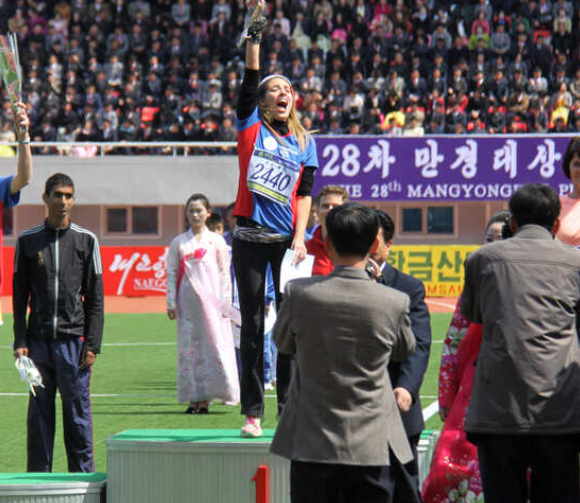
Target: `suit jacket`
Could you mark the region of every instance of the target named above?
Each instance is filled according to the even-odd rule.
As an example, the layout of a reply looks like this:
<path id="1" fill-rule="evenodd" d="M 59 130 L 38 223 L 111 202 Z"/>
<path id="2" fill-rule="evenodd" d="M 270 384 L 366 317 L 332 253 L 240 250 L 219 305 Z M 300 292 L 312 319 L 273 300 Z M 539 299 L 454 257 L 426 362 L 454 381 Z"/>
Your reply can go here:
<path id="1" fill-rule="evenodd" d="M 351 465 L 389 465 L 389 447 L 401 463 L 410 462 L 412 455 L 395 400 L 386 366 L 390 360 L 402 361 L 414 350 L 415 342 L 411 327 L 408 296 L 370 280 L 364 271 L 355 268 L 338 267 L 329 275 L 296 280 L 288 283 L 274 330 L 274 340 L 281 354 L 295 354 L 295 368 L 287 403 L 280 419 L 271 447 L 273 453 L 293 460 Z"/>
<path id="2" fill-rule="evenodd" d="M 477 363 L 465 429 L 467 433 L 557 435 L 576 434 L 580 433 L 580 347 L 577 331 L 577 316 L 580 305 L 580 251 L 576 248 L 554 240 L 548 230 L 536 225 L 523 225 L 512 238 L 485 245 L 467 258 L 465 265 L 465 284 L 461 299 L 461 313 L 472 322 L 483 324 L 483 336 Z"/>
<path id="3" fill-rule="evenodd" d="M 430 316 L 425 300 L 425 288 L 421 281 L 400 271 L 389 264 L 385 262 L 382 275 L 379 279 L 380 283 L 393 288 L 408 295 L 410 299 L 410 311 L 411 327 L 416 340 L 416 349 L 408 358 L 401 362 L 389 362 L 388 369 L 393 388 L 401 387 L 409 391 L 413 398 L 413 403 L 409 411 L 401 414 L 406 432 L 408 436 L 416 436 L 425 428 L 419 394 L 424 374 L 427 368 L 430 354 L 431 334 Z"/>
<path id="4" fill-rule="evenodd" d="M 421 100 L 427 93 L 427 84 L 424 78 L 420 77 L 415 84 L 412 79 L 408 79 L 406 85 L 406 93 L 407 97 L 412 94 L 417 94 Z"/>

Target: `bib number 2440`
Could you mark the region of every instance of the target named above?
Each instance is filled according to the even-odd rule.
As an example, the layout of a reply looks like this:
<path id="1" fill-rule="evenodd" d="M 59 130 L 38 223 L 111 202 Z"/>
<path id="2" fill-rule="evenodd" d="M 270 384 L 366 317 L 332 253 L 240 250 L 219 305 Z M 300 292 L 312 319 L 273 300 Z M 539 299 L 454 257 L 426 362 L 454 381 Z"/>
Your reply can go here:
<path id="1" fill-rule="evenodd" d="M 274 202 L 283 205 L 288 204 L 293 192 L 295 186 L 300 176 L 300 166 L 290 160 L 270 152 L 256 148 L 250 160 L 247 176 L 247 185 L 249 190 L 269 199 Z"/>
<path id="2" fill-rule="evenodd" d="M 249 178 L 251 181 L 261 181 L 262 184 L 267 185 L 278 192 L 284 192 L 291 182 L 291 176 L 264 164 L 257 164 L 254 171 Z"/>

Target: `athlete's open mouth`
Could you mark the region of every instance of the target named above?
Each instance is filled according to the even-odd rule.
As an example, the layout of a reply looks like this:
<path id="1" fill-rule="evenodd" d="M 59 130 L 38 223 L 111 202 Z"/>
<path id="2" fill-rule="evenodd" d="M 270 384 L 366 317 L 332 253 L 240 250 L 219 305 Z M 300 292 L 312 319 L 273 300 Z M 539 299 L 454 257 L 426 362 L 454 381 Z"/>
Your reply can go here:
<path id="1" fill-rule="evenodd" d="M 277 111 L 282 113 L 286 111 L 289 105 L 287 99 L 282 99 L 278 101 L 277 100 L 276 107 Z"/>

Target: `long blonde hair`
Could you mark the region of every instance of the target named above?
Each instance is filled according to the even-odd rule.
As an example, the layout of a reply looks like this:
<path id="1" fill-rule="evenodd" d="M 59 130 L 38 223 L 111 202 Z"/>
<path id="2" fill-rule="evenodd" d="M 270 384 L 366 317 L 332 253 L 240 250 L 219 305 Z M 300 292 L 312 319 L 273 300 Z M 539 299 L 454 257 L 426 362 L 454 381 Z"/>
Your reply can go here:
<path id="1" fill-rule="evenodd" d="M 292 107 L 288 118 L 286 122 L 291 133 L 297 138 L 301 151 L 305 151 L 311 137 L 310 133 L 301 123 L 295 108 L 294 93 L 293 96 Z M 274 129 L 272 125 L 274 121 L 274 118 L 271 110 L 259 103 L 258 107 L 260 116 L 265 125 L 280 143 L 284 145 L 285 143 L 278 133 Z M 261 101 L 265 94 L 267 86 L 267 81 L 261 86 L 259 88 L 259 100 Z"/>

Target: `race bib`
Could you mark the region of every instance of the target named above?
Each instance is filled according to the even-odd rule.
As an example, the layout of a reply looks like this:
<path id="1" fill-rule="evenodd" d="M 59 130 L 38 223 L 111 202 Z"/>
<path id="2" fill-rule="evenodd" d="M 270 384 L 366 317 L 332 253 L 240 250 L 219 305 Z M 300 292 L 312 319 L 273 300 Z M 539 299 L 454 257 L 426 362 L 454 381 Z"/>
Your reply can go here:
<path id="1" fill-rule="evenodd" d="M 250 191 L 261 195 L 281 205 L 287 205 L 291 197 L 294 188 L 300 176 L 300 166 L 290 160 L 284 158 L 267 151 L 256 148 L 251 157 L 247 175 L 247 186 Z"/>

